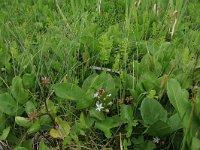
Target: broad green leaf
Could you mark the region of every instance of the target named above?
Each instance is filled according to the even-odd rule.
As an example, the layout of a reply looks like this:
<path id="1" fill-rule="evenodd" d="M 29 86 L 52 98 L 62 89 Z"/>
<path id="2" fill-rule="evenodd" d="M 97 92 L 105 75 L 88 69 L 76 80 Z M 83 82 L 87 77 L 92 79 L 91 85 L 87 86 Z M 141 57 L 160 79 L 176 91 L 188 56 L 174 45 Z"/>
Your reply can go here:
<path id="1" fill-rule="evenodd" d="M 83 99 L 85 93 L 84 92 L 81 88 L 74 84 L 68 83 L 60 83 L 53 85 L 53 89 L 54 89 L 57 96 L 61 98 L 70 100 L 75 101 L 82 100 L 82 97 Z"/>
<path id="2" fill-rule="evenodd" d="M 153 142 L 148 140 L 144 140 L 144 136 L 142 135 L 137 138 L 133 138 L 134 148 L 138 150 L 154 150 L 156 147 L 155 143 L 153 143 Z"/>
<path id="3" fill-rule="evenodd" d="M 127 89 L 133 89 L 134 85 L 134 77 L 132 75 L 125 73 L 125 84 Z"/>
<path id="4" fill-rule="evenodd" d="M 111 93 L 113 95 L 115 95 L 115 81 L 113 77 L 109 74 L 107 72 L 106 77 L 104 81 L 103 88 L 106 92 L 110 94 Z"/>
<path id="5" fill-rule="evenodd" d="M 0 113 L 0 132 L 1 132 L 5 129 L 6 125 L 6 114 L 5 114 L 1 112 Z"/>
<path id="6" fill-rule="evenodd" d="M 46 101 L 48 110 L 52 116 L 55 116 L 57 112 L 58 107 L 54 105 L 53 101 L 49 100 Z"/>
<path id="7" fill-rule="evenodd" d="M 93 99 L 88 97 L 85 95 L 81 100 L 77 101 L 77 109 L 82 109 L 86 108 L 90 106 L 94 103 Z"/>
<path id="8" fill-rule="evenodd" d="M 89 91 L 88 90 L 93 88 L 96 80 L 98 77 L 99 76 L 95 73 L 89 76 L 89 77 L 84 80 L 82 87 L 85 91 Z"/>
<path id="9" fill-rule="evenodd" d="M 144 88 L 145 91 L 149 91 L 153 89 L 155 89 L 155 90 L 161 87 L 159 87 L 160 83 L 159 78 L 156 78 L 158 77 L 151 72 L 147 72 L 143 74 L 142 74 L 140 78 L 141 83 L 143 88 Z"/>
<path id="10" fill-rule="evenodd" d="M 190 150 L 199 150 L 200 148 L 200 139 L 196 138 L 198 137 L 193 137 L 192 139 L 192 143 L 190 148 L 192 149 Z"/>
<path id="11" fill-rule="evenodd" d="M 35 76 L 33 74 L 29 74 L 28 73 L 24 74 L 22 78 L 23 84 L 25 88 L 33 88 L 35 83 Z"/>
<path id="12" fill-rule="evenodd" d="M 28 100 L 29 94 L 24 88 L 23 85 L 22 80 L 21 78 L 17 76 L 18 77 L 13 78 L 12 82 L 11 91 L 12 96 L 21 104 L 23 104 Z"/>
<path id="13" fill-rule="evenodd" d="M 0 140 L 6 140 L 7 137 L 10 131 L 10 127 L 7 127 L 7 128 L 3 130 L 2 134 L 0 136 Z"/>
<path id="14" fill-rule="evenodd" d="M 171 128 L 172 131 L 175 131 L 182 128 L 182 123 L 180 118 L 178 114 L 179 113 L 177 113 L 173 115 L 168 119 L 167 123 Z"/>
<path id="15" fill-rule="evenodd" d="M 41 141 L 39 146 L 39 150 L 50 150 L 50 148 L 46 145 L 45 145 L 43 141 Z"/>
<path id="16" fill-rule="evenodd" d="M 61 132 L 64 136 L 69 134 L 71 128 L 68 122 L 63 120 L 62 119 L 57 117 L 56 119 L 55 117 L 55 121 L 58 125 Z"/>
<path id="17" fill-rule="evenodd" d="M 25 105 L 25 110 L 27 114 L 34 112 L 38 111 L 36 109 L 35 103 L 34 105 L 33 101 L 28 101 Z"/>
<path id="18" fill-rule="evenodd" d="M 4 114 L 5 113 L 9 115 L 13 115 L 12 116 L 16 115 L 18 109 L 18 105 L 11 95 L 7 93 L 2 93 L 4 94 L 0 94 L 0 112 L 1 110 Z"/>
<path id="19" fill-rule="evenodd" d="M 171 129 L 169 125 L 168 124 L 164 122 L 159 120 L 160 121 L 158 121 L 153 124 L 147 129 L 147 133 L 152 136 L 163 136 L 168 134 L 171 133 Z"/>
<path id="20" fill-rule="evenodd" d="M 92 127 L 93 123 L 94 123 L 94 119 L 90 117 L 87 117 L 83 114 L 85 113 L 81 113 L 80 115 L 79 124 L 81 128 L 86 129 L 90 129 L 88 128 Z"/>
<path id="21" fill-rule="evenodd" d="M 92 85 L 91 87 L 95 88 L 93 89 L 98 89 L 102 88 L 107 76 L 107 73 L 106 72 L 102 72 L 95 80 Z"/>
<path id="22" fill-rule="evenodd" d="M 45 131 L 49 130 L 52 126 L 52 121 L 49 116 L 50 115 L 44 115 L 39 118 L 41 127 L 41 130 L 45 130 Z"/>
<path id="23" fill-rule="evenodd" d="M 134 120 L 133 114 L 133 110 L 131 106 L 129 105 L 127 105 L 123 104 L 122 106 L 121 104 L 120 115 L 120 116 L 122 120 L 124 123 L 128 123 L 126 127 L 126 132 L 127 130 L 126 136 L 129 137 L 131 136 L 133 128 L 132 130 L 132 128 L 137 125 L 137 121 Z"/>
<path id="24" fill-rule="evenodd" d="M 142 149 L 145 150 L 155 150 L 156 148 L 156 144 L 151 141 L 145 141 L 145 142 Z"/>
<path id="25" fill-rule="evenodd" d="M 197 115 L 200 120 L 200 90 L 196 95 L 195 107 L 195 111 L 196 117 Z"/>
<path id="26" fill-rule="evenodd" d="M 57 117 L 56 119 L 55 117 L 55 121 L 58 125 L 58 126 L 55 130 L 54 128 L 50 130 L 50 134 L 53 138 L 57 138 L 60 139 L 58 138 L 64 139 L 64 137 L 68 136 L 68 135 L 70 132 L 71 128 L 68 122 L 63 120 L 62 119 Z"/>
<path id="27" fill-rule="evenodd" d="M 29 150 L 27 148 L 23 147 L 17 147 L 13 150 Z"/>
<path id="28" fill-rule="evenodd" d="M 56 129 L 52 128 L 49 133 L 51 136 L 52 137 L 55 139 L 62 139 L 62 134 Z"/>
<path id="29" fill-rule="evenodd" d="M 103 112 L 99 111 L 98 112 L 95 108 L 91 108 L 93 109 L 90 109 L 89 113 L 91 117 L 92 117 L 99 120 L 104 120 L 105 118 L 105 116 Z"/>
<path id="30" fill-rule="evenodd" d="M 32 150 L 32 148 L 34 141 L 32 139 L 28 139 L 26 140 L 25 138 L 21 144 L 21 146 L 27 148 L 28 150 Z M 20 139 L 19 138 L 19 140 L 20 140 Z"/>
<path id="31" fill-rule="evenodd" d="M 16 124 L 23 127 L 28 128 L 33 124 L 28 118 L 20 117 L 21 116 L 16 116 L 15 119 Z"/>
<path id="32" fill-rule="evenodd" d="M 167 112 L 162 106 L 159 102 L 153 99 L 147 98 L 146 98 L 142 101 L 141 106 L 141 114 L 143 119 L 146 124 L 150 124 L 150 125 L 160 120 L 164 122 L 166 122 L 167 118 Z"/>
<path id="33" fill-rule="evenodd" d="M 120 115 L 121 119 L 127 123 L 128 123 L 132 122 L 134 118 L 133 115 L 133 110 L 131 106 L 129 105 L 127 105 L 123 104 L 122 106 L 121 104 Z"/>
<path id="34" fill-rule="evenodd" d="M 86 108 L 90 106 L 93 102 L 92 98 L 91 98 L 87 95 L 86 95 L 84 90 L 83 90 L 79 87 L 76 85 L 69 83 L 59 83 L 61 84 L 56 84 L 53 86 L 53 90 L 54 89 L 57 96 L 61 98 L 69 100 L 74 101 L 77 103 L 77 108 L 80 109 Z"/>
<path id="35" fill-rule="evenodd" d="M 109 117 L 102 121 L 99 121 L 95 123 L 95 128 L 96 128 L 104 132 L 104 133 L 107 138 L 111 138 L 112 136 L 112 134 L 110 130 L 115 127 L 116 127 L 120 126 L 122 122 L 120 118 L 121 117 L 115 116 L 111 117 Z"/>
<path id="36" fill-rule="evenodd" d="M 82 86 L 84 90 L 89 91 L 91 89 L 97 89 L 95 90 L 102 88 L 108 93 L 110 93 L 115 94 L 113 93 L 115 90 L 115 82 L 111 75 L 105 72 L 102 72 L 100 75 L 94 74 L 90 76 L 84 81 L 83 86 Z"/>
<path id="37" fill-rule="evenodd" d="M 30 134 L 37 132 L 41 129 L 41 126 L 39 120 L 36 120 L 31 126 L 28 130 L 27 133 Z"/>
<path id="38" fill-rule="evenodd" d="M 187 91 L 183 89 L 181 89 L 181 87 L 179 83 L 176 79 L 169 79 L 167 85 L 167 92 L 169 99 L 171 103 L 179 114 L 181 118 L 182 120 L 182 118 L 189 109 L 190 111 L 190 103 L 188 101 L 189 96 Z"/>
<path id="39" fill-rule="evenodd" d="M 95 119 L 94 119 L 89 116 L 86 117 L 83 113 L 83 111 L 80 115 L 79 121 L 78 121 L 72 126 L 71 133 L 74 134 L 79 133 L 77 134 L 85 135 L 85 130 L 88 129 L 89 129 L 93 126 Z"/>

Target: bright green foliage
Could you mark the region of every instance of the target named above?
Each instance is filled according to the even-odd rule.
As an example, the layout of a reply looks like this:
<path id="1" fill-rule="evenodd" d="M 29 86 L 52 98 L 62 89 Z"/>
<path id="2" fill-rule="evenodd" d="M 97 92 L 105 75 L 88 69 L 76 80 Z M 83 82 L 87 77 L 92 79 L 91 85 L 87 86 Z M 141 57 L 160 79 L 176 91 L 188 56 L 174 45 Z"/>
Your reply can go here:
<path id="1" fill-rule="evenodd" d="M 27 128 L 29 128 L 32 124 L 32 122 L 27 118 L 22 117 L 18 116 L 16 116 L 15 119 L 15 123 L 20 126 Z"/>
<path id="2" fill-rule="evenodd" d="M 10 127 L 8 127 L 3 130 L 1 135 L 0 136 L 0 140 L 6 140 L 7 137 L 10 131 Z"/>
<path id="3" fill-rule="evenodd" d="M 104 34 L 98 39 L 100 52 L 99 53 L 99 59 L 101 64 L 107 64 L 109 63 L 110 55 L 112 48 L 113 43 L 112 39 L 109 38 L 107 34 Z"/>

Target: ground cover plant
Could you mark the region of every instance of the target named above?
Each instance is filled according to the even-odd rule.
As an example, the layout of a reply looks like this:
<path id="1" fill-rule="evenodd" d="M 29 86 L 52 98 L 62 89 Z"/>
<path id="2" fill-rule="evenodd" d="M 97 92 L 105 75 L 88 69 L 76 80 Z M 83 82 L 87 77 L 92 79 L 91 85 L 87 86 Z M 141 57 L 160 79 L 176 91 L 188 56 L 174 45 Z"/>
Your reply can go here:
<path id="1" fill-rule="evenodd" d="M 85 150 L 89 149 L 94 150 L 100 149 L 105 150 L 151 150 L 155 149 L 184 150 L 200 150 L 200 144 L 200 30 L 200 2 L 195 0 L 66 0 L 0 0 L 0 7 L 0 118 L 0 149 L 7 150 L 58 150 L 70 149 Z"/>

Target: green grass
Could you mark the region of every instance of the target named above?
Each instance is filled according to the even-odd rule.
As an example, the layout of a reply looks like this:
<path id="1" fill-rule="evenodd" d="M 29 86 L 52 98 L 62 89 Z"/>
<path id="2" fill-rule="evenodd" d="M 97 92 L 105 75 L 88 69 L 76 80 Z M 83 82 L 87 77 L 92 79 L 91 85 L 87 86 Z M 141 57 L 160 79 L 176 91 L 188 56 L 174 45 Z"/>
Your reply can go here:
<path id="1" fill-rule="evenodd" d="M 45 150 L 52 149 L 92 149 L 113 150 L 117 149 L 124 150 L 132 149 L 137 150 L 170 149 L 195 150 L 200 148 L 200 137 L 199 133 L 200 117 L 200 56 L 200 19 L 199 15 L 200 2 L 196 0 L 159 1 L 155 0 L 43 0 L 1 0 L 0 5 L 0 126 L 0 149 L 28 150 L 33 149 Z"/>

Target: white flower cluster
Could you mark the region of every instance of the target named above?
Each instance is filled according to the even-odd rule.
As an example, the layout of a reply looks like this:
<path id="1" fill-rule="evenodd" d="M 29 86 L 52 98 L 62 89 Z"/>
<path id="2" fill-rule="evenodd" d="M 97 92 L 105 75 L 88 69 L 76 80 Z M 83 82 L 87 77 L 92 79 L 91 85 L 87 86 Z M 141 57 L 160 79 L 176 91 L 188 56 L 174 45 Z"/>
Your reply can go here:
<path id="1" fill-rule="evenodd" d="M 104 89 L 99 89 L 99 91 L 98 89 L 96 93 L 94 93 L 93 98 L 95 98 L 100 99 L 100 97 L 102 101 L 103 99 L 105 102 L 106 98 L 106 97 L 110 97 L 113 95 L 110 93 L 106 95 L 105 94 L 105 93 Z M 99 102 L 99 101 L 97 101 L 96 106 L 96 110 L 98 111 L 102 111 L 102 109 L 104 109 L 103 105 L 104 104 Z M 113 102 L 110 102 L 109 101 L 108 106 L 113 104 L 111 103 Z M 105 109 L 106 112 L 109 112 L 109 110 L 107 109 Z"/>
<path id="2" fill-rule="evenodd" d="M 102 103 L 98 104 L 97 102 L 96 104 L 96 110 L 101 111 L 104 107 L 103 108 Z"/>

